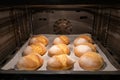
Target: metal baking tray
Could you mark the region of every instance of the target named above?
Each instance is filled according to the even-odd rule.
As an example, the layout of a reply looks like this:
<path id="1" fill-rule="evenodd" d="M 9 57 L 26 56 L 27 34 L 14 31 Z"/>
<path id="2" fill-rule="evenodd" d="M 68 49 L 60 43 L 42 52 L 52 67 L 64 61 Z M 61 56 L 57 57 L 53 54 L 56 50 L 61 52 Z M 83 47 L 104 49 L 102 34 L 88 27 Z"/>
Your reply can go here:
<path id="1" fill-rule="evenodd" d="M 7 70 L 12 69 L 16 70 L 15 67 L 15 66 L 18 61 L 22 56 L 22 54 L 24 50 L 28 44 L 30 39 L 31 39 L 31 36 L 28 40 L 20 49 L 10 61 L 1 68 L 3 70 Z M 73 47 L 74 47 L 73 43 L 74 39 L 80 35 L 81 35 L 83 34 L 76 35 L 72 34 L 74 35 L 66 35 L 70 40 L 70 44 L 68 45 L 70 49 L 70 53 L 71 52 L 69 56 L 75 60 L 76 61 L 72 70 L 73 71 L 86 71 L 80 67 L 78 63 L 78 59 L 80 59 L 74 55 Z M 105 54 L 104 52 L 103 54 L 103 52 L 95 42 L 94 43 L 95 46 L 96 44 L 97 52 L 99 52 L 99 53 L 103 58 L 105 63 L 104 66 L 99 70 L 102 71 L 117 71 L 117 67 L 116 69 L 107 58 Z M 47 62 L 50 57 L 48 56 L 48 52 L 46 52 L 46 54 L 42 56 L 44 60 L 44 62 L 43 66 L 38 69 L 37 71 L 47 71 Z M 54 39 L 58 36 L 60 35 L 50 34 L 42 34 L 44 35 L 49 39 L 49 43 L 47 47 L 47 51 L 52 45 L 54 44 L 52 44 Z M 87 35 L 92 36 L 89 34 L 84 34 Z M 37 35 L 32 35 L 35 36 Z"/>

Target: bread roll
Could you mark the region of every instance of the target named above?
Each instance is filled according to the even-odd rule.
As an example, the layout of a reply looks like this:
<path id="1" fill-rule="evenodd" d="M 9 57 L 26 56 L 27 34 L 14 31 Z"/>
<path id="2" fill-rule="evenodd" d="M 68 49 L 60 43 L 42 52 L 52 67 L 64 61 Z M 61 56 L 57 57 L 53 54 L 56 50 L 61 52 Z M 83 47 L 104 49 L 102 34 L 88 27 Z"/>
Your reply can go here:
<path id="1" fill-rule="evenodd" d="M 91 37 L 87 35 L 81 35 L 75 39 L 73 43 L 74 43 L 74 46 L 76 46 L 87 42 L 92 43 L 93 41 Z"/>
<path id="2" fill-rule="evenodd" d="M 18 65 L 16 65 L 18 70 L 35 70 L 39 68 L 43 65 L 43 61 L 42 57 L 38 54 L 32 54 L 25 56 L 21 58 L 20 59 L 17 64 Z"/>
<path id="3" fill-rule="evenodd" d="M 30 40 L 30 44 L 33 44 L 40 43 L 40 42 L 46 46 L 47 46 L 49 42 L 47 37 L 46 37 L 43 35 L 38 35 L 40 36 L 35 36 Z"/>
<path id="4" fill-rule="evenodd" d="M 27 46 L 23 53 L 23 55 L 27 55 L 33 53 L 37 53 L 41 55 L 42 57 L 46 52 L 47 51 L 45 46 L 41 43 L 38 44 L 34 44 Z"/>
<path id="5" fill-rule="evenodd" d="M 104 61 L 102 57 L 102 56 L 95 52 L 88 52 L 86 53 L 80 57 L 79 62 L 79 66 L 84 69 L 86 70 L 93 71 L 101 69 L 102 65 L 103 67 Z"/>
<path id="6" fill-rule="evenodd" d="M 79 45 L 74 48 L 74 52 L 77 57 L 80 57 L 87 52 L 91 52 L 89 51 L 93 52 L 91 51 L 96 52 L 96 48 L 93 44 L 89 43 L 84 43 L 80 45 Z"/>
<path id="7" fill-rule="evenodd" d="M 67 45 L 63 44 L 56 44 L 58 45 L 53 45 L 48 51 L 48 55 L 50 56 L 62 54 L 69 54 L 70 52 L 69 47 Z"/>
<path id="8" fill-rule="evenodd" d="M 72 68 L 75 62 L 75 61 L 66 54 L 62 54 L 60 55 L 56 55 L 50 58 L 47 63 L 47 68 L 50 70 L 67 70 Z"/>
<path id="9" fill-rule="evenodd" d="M 70 42 L 69 38 L 66 36 L 64 35 L 62 35 L 54 39 L 53 44 L 64 44 L 68 45 Z"/>

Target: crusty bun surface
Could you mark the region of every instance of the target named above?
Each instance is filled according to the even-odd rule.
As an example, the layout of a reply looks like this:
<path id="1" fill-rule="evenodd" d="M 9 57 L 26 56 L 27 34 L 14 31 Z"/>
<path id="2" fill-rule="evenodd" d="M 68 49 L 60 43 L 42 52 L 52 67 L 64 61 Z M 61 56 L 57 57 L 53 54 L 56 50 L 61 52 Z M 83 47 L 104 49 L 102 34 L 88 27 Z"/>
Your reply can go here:
<path id="1" fill-rule="evenodd" d="M 94 45 L 90 43 L 84 43 L 82 44 L 77 46 L 76 45 L 74 49 L 74 53 L 77 57 L 81 57 L 84 53 L 92 51 L 91 52 L 93 51 L 94 52 L 96 52 L 96 48 L 95 45 Z"/>
<path id="2" fill-rule="evenodd" d="M 91 37 L 87 35 L 81 35 L 75 39 L 73 43 L 75 47 L 76 46 L 84 43 L 88 43 L 87 42 L 89 43 L 93 43 L 93 41 Z"/>
<path id="3" fill-rule="evenodd" d="M 64 44 L 56 44 L 58 45 L 53 45 L 48 51 L 48 55 L 50 56 L 62 54 L 70 54 L 70 50 L 68 46 Z"/>
<path id="4" fill-rule="evenodd" d="M 93 71 L 98 70 L 100 70 L 103 65 L 104 65 L 104 61 L 102 57 L 102 56 L 95 52 L 88 52 L 86 53 L 80 57 L 80 58 L 78 62 L 79 62 L 79 66 L 85 70 Z"/>
<path id="5" fill-rule="evenodd" d="M 43 44 L 46 46 L 48 45 L 49 41 L 47 37 L 43 35 L 39 35 L 37 36 L 33 36 L 30 41 L 30 44 L 42 43 Z"/>
<path id="6" fill-rule="evenodd" d="M 63 35 L 56 37 L 53 42 L 53 44 L 56 44 L 54 45 L 59 44 L 64 44 L 68 45 L 70 42 L 69 38 L 67 36 Z"/>
<path id="7" fill-rule="evenodd" d="M 33 53 L 37 53 L 41 55 L 42 56 L 46 53 L 47 49 L 46 48 L 43 44 L 39 43 L 41 44 L 34 44 L 28 45 L 25 49 L 23 53 L 23 55 L 27 55 Z"/>
<path id="8" fill-rule="evenodd" d="M 21 58 L 18 62 L 16 66 L 17 66 L 18 70 L 35 70 L 39 68 L 43 65 L 43 61 L 42 57 L 38 54 L 29 54 L 29 55 L 21 57 Z"/>
<path id="9" fill-rule="evenodd" d="M 47 69 L 52 70 L 67 70 L 72 68 L 75 62 L 75 61 L 66 54 L 62 54 L 60 55 L 56 55 L 50 58 L 47 63 Z"/>

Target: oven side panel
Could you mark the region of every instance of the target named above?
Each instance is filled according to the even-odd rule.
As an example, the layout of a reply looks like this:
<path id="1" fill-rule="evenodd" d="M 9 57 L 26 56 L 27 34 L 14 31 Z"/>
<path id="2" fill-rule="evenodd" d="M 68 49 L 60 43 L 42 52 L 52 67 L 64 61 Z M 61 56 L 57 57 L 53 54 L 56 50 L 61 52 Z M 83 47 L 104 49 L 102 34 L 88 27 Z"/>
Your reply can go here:
<path id="1" fill-rule="evenodd" d="M 120 10 L 116 8 L 113 9 L 111 8 L 102 9 L 100 8 L 95 11 L 94 21 L 93 30 L 93 34 L 96 40 L 100 41 L 104 47 L 108 50 L 115 59 L 120 63 L 120 58 L 119 60 L 120 54 L 120 44 L 119 46 L 120 42 Z"/>
<path id="2" fill-rule="evenodd" d="M 4 58 L 7 57 L 8 53 L 9 55 L 9 51 L 10 53 L 13 52 L 17 45 L 16 46 L 16 41 L 14 31 L 14 27 L 12 25 L 10 17 L 10 11 L 8 10 L 6 11 L 1 11 L 0 14 L 0 63 L 3 62 Z"/>
<path id="3" fill-rule="evenodd" d="M 107 34 L 108 35 L 107 38 L 107 47 L 108 49 L 117 61 L 120 63 L 120 9 L 111 9 L 111 14 L 110 19 L 109 26 Z"/>
<path id="4" fill-rule="evenodd" d="M 28 18 L 30 18 L 26 11 L 27 10 L 17 9 L 9 8 L 11 9 L 4 9 L 0 10 L 0 66 L 1 66 L 9 60 L 14 54 L 18 49 L 19 51 L 19 49 L 30 36 L 31 32 L 31 28 L 28 26 L 30 26 L 29 21 L 30 19 Z"/>

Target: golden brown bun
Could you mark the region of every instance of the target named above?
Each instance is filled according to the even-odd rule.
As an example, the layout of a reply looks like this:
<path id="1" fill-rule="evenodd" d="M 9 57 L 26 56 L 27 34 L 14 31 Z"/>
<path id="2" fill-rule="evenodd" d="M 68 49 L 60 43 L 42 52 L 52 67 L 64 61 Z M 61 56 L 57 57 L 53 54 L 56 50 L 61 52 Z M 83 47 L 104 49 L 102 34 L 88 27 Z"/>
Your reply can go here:
<path id="1" fill-rule="evenodd" d="M 35 70 L 39 68 L 43 65 L 43 60 L 41 56 L 37 54 L 29 54 L 29 55 L 22 57 L 18 62 L 16 66 L 17 66 L 18 70 Z"/>
<path id="2" fill-rule="evenodd" d="M 87 35 L 81 35 L 75 39 L 73 43 L 74 43 L 74 46 L 76 46 L 87 42 L 92 43 L 93 41 L 91 37 Z"/>
<path id="3" fill-rule="evenodd" d="M 70 42 L 69 38 L 67 36 L 63 35 L 60 36 L 54 39 L 53 44 L 56 44 L 54 45 L 59 44 L 64 44 L 68 45 Z"/>
<path id="4" fill-rule="evenodd" d="M 79 66 L 84 69 L 86 70 L 93 71 L 101 69 L 101 68 L 104 64 L 104 60 L 103 60 L 102 56 L 95 52 L 88 52 L 86 53 L 80 57 L 79 62 Z"/>
<path id="5" fill-rule="evenodd" d="M 93 44 L 89 43 L 84 43 L 80 45 L 79 45 L 74 48 L 74 54 L 78 57 L 80 57 L 87 52 L 91 52 L 89 51 L 94 52 L 96 52 L 96 48 Z"/>
<path id="6" fill-rule="evenodd" d="M 70 58 L 67 54 L 63 54 L 59 55 L 56 55 L 50 58 L 47 63 L 47 68 L 50 70 L 67 70 L 72 68 L 75 62 L 74 60 Z"/>
<path id="7" fill-rule="evenodd" d="M 45 46 L 41 43 L 37 44 L 32 44 L 26 47 L 26 48 L 23 53 L 23 55 L 27 55 L 33 53 L 37 53 L 41 55 L 42 57 L 46 52 L 47 51 Z"/>
<path id="8" fill-rule="evenodd" d="M 40 36 L 35 36 L 30 40 L 30 44 L 42 43 L 43 44 L 46 46 L 47 46 L 49 42 L 47 37 L 46 37 L 43 35 L 38 35 Z"/>
<path id="9" fill-rule="evenodd" d="M 70 50 L 68 46 L 64 44 L 56 44 L 58 45 L 53 45 L 48 51 L 48 55 L 50 56 L 62 54 L 69 54 L 70 52 Z"/>

